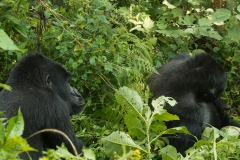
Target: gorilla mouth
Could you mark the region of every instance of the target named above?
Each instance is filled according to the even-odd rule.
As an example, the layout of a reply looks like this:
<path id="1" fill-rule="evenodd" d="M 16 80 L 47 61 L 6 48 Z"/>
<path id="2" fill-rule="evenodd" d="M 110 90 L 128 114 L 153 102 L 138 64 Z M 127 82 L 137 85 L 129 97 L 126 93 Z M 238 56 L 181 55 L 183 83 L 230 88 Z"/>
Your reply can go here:
<path id="1" fill-rule="evenodd" d="M 84 106 L 85 105 L 85 101 L 81 101 L 79 104 L 80 106 Z"/>

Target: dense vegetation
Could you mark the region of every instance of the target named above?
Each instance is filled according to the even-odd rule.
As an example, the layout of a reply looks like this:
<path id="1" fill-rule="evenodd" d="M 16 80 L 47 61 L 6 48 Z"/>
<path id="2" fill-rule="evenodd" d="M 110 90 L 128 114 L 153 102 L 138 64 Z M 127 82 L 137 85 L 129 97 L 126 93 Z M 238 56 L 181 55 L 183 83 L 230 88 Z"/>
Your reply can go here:
<path id="1" fill-rule="evenodd" d="M 165 159 L 185 159 L 172 146 L 165 147 L 166 139 L 164 135 L 179 132 L 188 132 L 183 128 L 167 129 L 164 122 L 178 118 L 169 114 L 161 107 L 165 103 L 175 104 L 173 100 L 161 96 L 155 103 L 157 110 L 151 113 L 147 105 L 151 94 L 146 84 L 148 76 L 155 72 L 155 68 L 163 65 L 176 54 L 184 52 L 194 54 L 205 52 L 213 56 L 224 68 L 228 76 L 228 84 L 222 96 L 231 114 L 236 121 L 240 122 L 240 71 L 240 4 L 238 0 L 196 0 L 182 1 L 166 0 L 162 1 L 118 0 L 54 0 L 50 1 L 46 0 L 1 0 L 0 5 L 0 67 L 1 75 L 0 79 L 1 87 L 8 87 L 3 85 L 7 78 L 10 70 L 23 55 L 30 51 L 38 51 L 63 64 L 72 74 L 72 82 L 81 92 L 87 103 L 86 107 L 81 114 L 72 117 L 73 126 L 76 133 L 85 143 L 88 150 L 83 151 L 85 159 L 130 159 L 154 159 L 159 156 Z M 208 128 L 203 135 L 203 139 L 199 141 L 188 152 L 186 159 L 240 159 L 240 130 L 234 127 L 229 127 L 220 131 Z M 31 150 L 25 139 L 21 138 L 23 123 L 20 111 L 18 116 L 9 121 L 7 129 L 1 122 L 0 129 L 0 156 L 4 159 L 14 158 L 23 151 Z M 47 150 L 45 159 L 57 159 L 62 156 L 75 159 L 84 159 L 70 155 L 62 146 L 57 151 Z"/>

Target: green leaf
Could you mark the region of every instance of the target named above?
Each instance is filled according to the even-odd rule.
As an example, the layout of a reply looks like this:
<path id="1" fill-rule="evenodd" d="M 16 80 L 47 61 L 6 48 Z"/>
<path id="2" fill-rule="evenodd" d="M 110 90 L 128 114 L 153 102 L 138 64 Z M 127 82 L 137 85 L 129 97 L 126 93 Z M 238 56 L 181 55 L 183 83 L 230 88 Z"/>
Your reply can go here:
<path id="1" fill-rule="evenodd" d="M 227 9 L 223 8 L 219 8 L 221 9 L 217 9 L 216 12 L 212 13 L 211 15 L 213 23 L 217 23 L 222 22 L 228 20 L 231 16 L 231 11 Z"/>
<path id="2" fill-rule="evenodd" d="M 193 15 L 190 16 L 188 15 L 184 16 L 182 16 L 179 18 L 179 22 L 183 24 L 184 25 L 188 25 L 188 26 L 193 24 L 195 20 Z"/>
<path id="3" fill-rule="evenodd" d="M 237 6 L 237 11 L 240 12 L 240 5 Z"/>
<path id="4" fill-rule="evenodd" d="M 124 133 L 124 132 L 117 131 L 110 134 L 110 135 L 101 139 L 102 142 L 105 147 L 105 151 L 107 154 L 111 154 L 115 152 L 120 153 L 122 149 L 122 146 L 124 146 L 136 148 L 141 150 L 145 152 L 145 150 L 143 148 L 136 144 L 135 143 L 129 135 Z"/>
<path id="5" fill-rule="evenodd" d="M 240 24 L 237 24 L 232 27 L 233 28 L 228 29 L 228 33 L 227 37 L 233 41 L 239 43 L 240 43 L 240 35 L 239 37 L 240 29 Z"/>
<path id="6" fill-rule="evenodd" d="M 180 126 L 182 127 L 178 127 L 170 128 L 162 132 L 161 135 L 168 134 L 174 134 L 179 133 L 190 134 L 190 133 L 186 127 L 184 126 Z"/>
<path id="7" fill-rule="evenodd" d="M 206 18 L 202 18 L 198 20 L 198 24 L 201 26 L 211 26 L 212 25 L 212 21 L 208 18 L 204 17 Z"/>
<path id="8" fill-rule="evenodd" d="M 183 156 L 179 153 L 177 151 L 175 147 L 169 145 L 165 147 L 160 150 L 160 151 L 162 155 L 162 160 L 175 160 L 183 158 L 181 157 Z"/>
<path id="9" fill-rule="evenodd" d="M 13 90 L 12 89 L 11 86 L 5 84 L 1 84 L 0 82 L 0 88 L 3 88 L 9 91 Z"/>
<path id="10" fill-rule="evenodd" d="M 198 31 L 200 35 L 205 36 L 219 40 L 222 40 L 222 38 L 219 33 L 215 31 L 210 28 L 206 27 L 199 27 L 199 30 Z"/>
<path id="11" fill-rule="evenodd" d="M 142 115 L 143 106 L 143 102 L 141 98 L 137 92 L 133 90 L 126 87 L 122 87 L 116 92 L 115 96 L 118 103 L 123 107 L 130 113 L 131 112 L 135 113 L 137 117 L 138 116 L 141 117 Z"/>
<path id="12" fill-rule="evenodd" d="M 240 62 L 240 51 L 237 51 L 234 55 L 233 59 L 231 60 L 238 62 Z"/>
<path id="13" fill-rule="evenodd" d="M 104 65 L 104 69 L 111 72 L 113 71 L 113 67 L 111 63 L 107 63 Z"/>
<path id="14" fill-rule="evenodd" d="M 10 38 L 4 31 L 5 30 L 0 29 L 0 48 L 2 48 L 4 50 L 19 50 L 18 48 Z"/>
<path id="15" fill-rule="evenodd" d="M 84 158 L 86 158 L 88 160 L 96 160 L 96 157 L 94 153 L 91 149 L 83 149 Z"/>
<path id="16" fill-rule="evenodd" d="M 236 15 L 236 17 L 239 21 L 240 19 L 240 14 Z"/>
<path id="17" fill-rule="evenodd" d="M 7 138 L 11 138 L 15 136 L 21 136 L 23 132 L 24 128 L 24 122 L 22 114 L 20 110 L 19 108 L 18 115 L 13 117 L 9 120 L 8 125 L 6 130 L 7 130 L 6 136 Z"/>
<path id="18" fill-rule="evenodd" d="M 144 137 L 146 134 L 144 130 L 143 129 L 143 125 L 138 117 L 135 116 L 131 114 L 127 114 L 124 118 L 124 120 L 127 126 L 128 130 L 132 136 L 134 136 L 138 137 L 138 139 L 144 138 Z"/>
<path id="19" fill-rule="evenodd" d="M 90 64 L 96 66 L 96 56 L 92 56 L 94 57 L 91 57 L 90 61 L 89 59 Z"/>

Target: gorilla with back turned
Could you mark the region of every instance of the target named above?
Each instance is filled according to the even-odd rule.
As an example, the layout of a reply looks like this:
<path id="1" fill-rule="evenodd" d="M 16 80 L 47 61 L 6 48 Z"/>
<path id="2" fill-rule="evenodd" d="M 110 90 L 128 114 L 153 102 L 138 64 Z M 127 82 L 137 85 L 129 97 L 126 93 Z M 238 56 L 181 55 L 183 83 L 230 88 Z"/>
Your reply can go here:
<path id="1" fill-rule="evenodd" d="M 240 127 L 240 125 L 232 121 L 225 111 L 225 107 L 219 95 L 223 92 L 227 79 L 226 74 L 219 64 L 212 59 L 208 54 L 199 54 L 193 57 L 186 54 L 182 54 L 175 57 L 167 64 L 162 68 L 158 69 L 159 74 L 153 74 L 149 80 L 149 87 L 153 94 L 153 98 L 156 98 L 162 95 L 174 98 L 178 102 L 176 106 L 172 107 L 168 105 L 165 106 L 168 112 L 179 116 L 180 120 L 176 121 L 172 121 L 167 123 L 168 128 L 182 126 L 186 126 L 191 134 L 200 139 L 203 131 L 206 126 L 213 126 L 219 129 L 225 126 L 231 125 Z M 184 154 L 185 151 L 195 143 L 196 139 L 189 135 L 178 134 L 176 137 L 169 137 L 169 143 L 177 148 L 180 153 Z"/>
<path id="2" fill-rule="evenodd" d="M 40 130 L 50 128 L 59 130 L 65 133 L 73 143 L 79 154 L 81 152 L 83 145 L 81 140 L 76 137 L 72 129 L 70 121 L 70 116 L 79 113 L 84 107 L 85 103 L 80 93 L 74 88 L 70 86 L 69 82 L 71 79 L 70 73 L 64 69 L 61 65 L 38 53 L 33 53 L 24 57 L 11 72 L 6 84 L 12 87 L 12 91 L 2 90 L 0 93 L 0 110 L 4 111 L 8 119 L 17 114 L 19 106 L 23 115 L 25 124 L 23 136 L 25 138 Z M 54 133 L 47 132 L 45 133 L 38 134 L 28 140 L 30 146 L 38 150 L 38 152 L 30 152 L 30 156 L 34 159 L 38 159 L 42 155 L 42 151 L 48 148 L 56 148 L 56 145 L 60 146 L 63 142 L 73 154 L 73 149 L 67 140 L 61 135 Z M 26 153 L 19 156 L 24 159 L 29 159 Z"/>

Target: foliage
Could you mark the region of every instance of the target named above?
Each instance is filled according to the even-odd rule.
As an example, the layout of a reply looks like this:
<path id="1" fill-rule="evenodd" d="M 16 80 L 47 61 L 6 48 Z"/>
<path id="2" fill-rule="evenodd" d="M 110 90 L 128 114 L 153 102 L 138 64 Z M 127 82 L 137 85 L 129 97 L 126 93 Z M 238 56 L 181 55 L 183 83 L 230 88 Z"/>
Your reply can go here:
<path id="1" fill-rule="evenodd" d="M 117 159 L 135 158 L 136 159 L 160 156 L 164 159 L 179 159 L 183 157 L 176 152 L 175 148 L 169 146 L 163 147 L 166 140 L 164 136 L 166 130 L 174 133 L 171 129 L 167 129 L 163 122 L 173 118 L 160 108 L 156 113 L 149 110 L 148 105 L 149 92 L 146 86 L 148 76 L 156 71 L 154 67 L 160 67 L 170 58 L 179 53 L 186 52 L 193 54 L 204 52 L 212 55 L 226 69 L 229 80 L 223 98 L 231 108 L 230 113 L 239 121 L 240 92 L 240 75 L 239 71 L 240 63 L 240 39 L 238 35 L 240 22 L 240 4 L 238 0 L 215 0 L 211 1 L 201 0 L 182 1 L 166 0 L 162 1 L 116 0 L 77 0 L 59 1 L 39 0 L 35 1 L 21 0 L 2 0 L 0 4 L 0 69 L 1 73 L 0 82 L 5 82 L 11 69 L 21 57 L 29 51 L 39 51 L 62 64 L 72 73 L 72 82 L 81 92 L 87 103 L 85 110 L 81 114 L 73 116 L 72 120 L 74 129 L 76 133 L 96 155 L 97 159 L 105 159 L 110 155 Z M 218 147 L 212 152 L 206 149 L 201 151 L 205 156 L 194 153 L 202 142 L 191 151 L 191 159 L 215 157 L 225 153 L 223 149 Z M 54 151 L 47 151 L 46 155 L 59 158 L 58 152 L 65 147 L 61 147 Z M 219 145 L 221 140 L 218 138 L 203 144 L 208 147 L 214 142 Z M 120 152 L 112 153 L 107 144 L 113 144 Z M 236 156 L 234 152 L 237 148 L 231 147 L 232 151 L 226 151 L 231 156 Z M 225 145 L 232 146 L 232 142 L 229 138 Z M 224 140 L 223 132 L 217 131 L 213 134 L 220 134 Z M 104 153 L 104 147 L 108 148 L 109 154 Z M 161 100 L 156 105 L 161 102 L 165 102 L 166 98 Z M 105 140 L 100 143 L 100 139 Z"/>
<path id="2" fill-rule="evenodd" d="M 8 124 L 6 128 L 5 129 L 4 123 L 3 123 L 5 119 L 3 118 L 1 118 L 0 129 L 0 156 L 2 160 L 14 159 L 18 159 L 18 155 L 21 153 L 29 151 L 34 151 L 34 149 L 30 147 L 26 140 L 27 139 L 22 138 L 21 136 L 23 132 L 24 127 L 24 123 L 22 114 L 19 109 L 18 115 L 11 118 L 8 122 Z"/>
<path id="3" fill-rule="evenodd" d="M 128 152 L 132 148 L 138 149 L 138 150 L 143 152 L 143 157 L 146 159 L 151 159 L 157 156 L 153 154 L 152 149 L 153 144 L 165 135 L 169 134 L 182 133 L 188 133 L 185 127 L 179 127 L 167 129 L 167 128 L 164 122 L 175 120 L 180 120 L 177 116 L 169 113 L 163 108 L 165 103 L 167 103 L 173 106 L 176 104 L 176 101 L 171 98 L 167 97 L 160 97 L 152 102 L 152 106 L 154 107 L 154 111 L 151 111 L 149 106 L 143 103 L 142 99 L 137 92 L 126 87 L 122 87 L 117 91 L 115 95 L 118 102 L 122 108 L 122 112 L 125 113 L 123 118 L 127 128 L 129 134 L 123 133 L 125 132 L 117 131 L 112 133 L 108 136 L 103 138 L 102 140 L 105 147 L 105 151 L 108 156 L 115 152 L 118 155 L 123 155 L 122 148 L 123 145 Z"/>
<path id="4" fill-rule="evenodd" d="M 199 159 L 221 159 L 225 160 L 230 159 L 239 159 L 240 157 L 239 152 L 240 154 L 240 129 L 236 127 L 231 126 L 223 128 L 221 131 L 214 128 L 206 128 L 202 136 L 203 136 L 202 140 L 198 141 L 192 148 L 187 151 L 188 155 L 187 153 L 186 159 L 196 158 Z"/>

